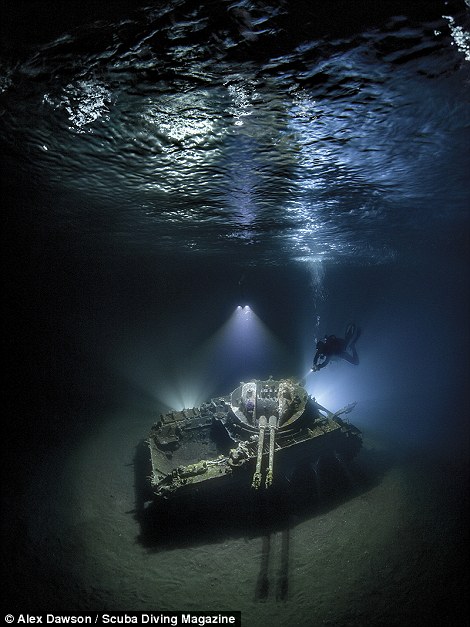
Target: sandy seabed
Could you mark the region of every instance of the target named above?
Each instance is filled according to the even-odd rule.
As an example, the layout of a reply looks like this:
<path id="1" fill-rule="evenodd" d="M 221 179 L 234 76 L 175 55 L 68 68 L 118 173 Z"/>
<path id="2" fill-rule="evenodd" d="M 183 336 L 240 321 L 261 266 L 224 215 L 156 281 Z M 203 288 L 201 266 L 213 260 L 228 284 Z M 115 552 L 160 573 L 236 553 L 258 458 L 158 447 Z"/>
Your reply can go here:
<path id="1" fill-rule="evenodd" d="M 351 470 L 357 481 L 349 493 L 302 514 L 294 512 L 261 528 L 252 526 L 250 517 L 239 519 L 223 528 L 209 517 L 203 530 L 189 520 L 173 542 L 171 530 L 153 528 L 153 538 L 144 537 L 139 509 L 143 504 L 138 487 L 142 480 L 135 456 L 153 421 L 152 414 L 135 410 L 109 414 L 98 428 L 45 456 L 35 467 L 28 491 L 11 501 L 5 537 L 10 558 L 9 611 L 102 610 L 185 611 L 242 611 L 242 625 L 302 626 L 319 625 L 467 625 L 467 608 L 464 603 L 468 572 L 465 557 L 466 471 L 458 465 L 394 448 L 379 437 L 364 435 L 364 447 Z"/>

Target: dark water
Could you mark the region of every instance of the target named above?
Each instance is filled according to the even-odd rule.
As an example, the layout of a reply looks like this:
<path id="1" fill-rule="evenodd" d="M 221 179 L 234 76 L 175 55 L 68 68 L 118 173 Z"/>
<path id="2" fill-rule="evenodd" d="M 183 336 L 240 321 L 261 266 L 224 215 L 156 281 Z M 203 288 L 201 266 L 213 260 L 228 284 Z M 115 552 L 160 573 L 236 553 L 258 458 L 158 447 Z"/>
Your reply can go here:
<path id="1" fill-rule="evenodd" d="M 0 84 L 6 362 L 3 455 L 3 539 L 8 598 L 13 611 L 69 609 L 241 609 L 245 625 L 331 625 L 466 624 L 468 489 L 469 275 L 470 16 L 466 2 L 410 2 L 201 2 L 176 1 L 156 4 L 19 2 L 2 8 Z M 365 446 L 354 467 L 356 489 L 315 511 L 287 512 L 266 527 L 252 520 L 232 520 L 149 539 L 134 511 L 139 474 L 136 454 L 156 411 L 197 404 L 216 394 L 225 394 L 249 376 L 306 376 L 316 338 L 326 333 L 341 335 L 350 320 L 361 325 L 358 368 L 339 362 L 307 378 L 307 389 L 331 410 L 358 400 L 352 420 L 364 432 Z M 249 303 L 253 312 L 243 322 L 232 316 L 237 305 Z"/>

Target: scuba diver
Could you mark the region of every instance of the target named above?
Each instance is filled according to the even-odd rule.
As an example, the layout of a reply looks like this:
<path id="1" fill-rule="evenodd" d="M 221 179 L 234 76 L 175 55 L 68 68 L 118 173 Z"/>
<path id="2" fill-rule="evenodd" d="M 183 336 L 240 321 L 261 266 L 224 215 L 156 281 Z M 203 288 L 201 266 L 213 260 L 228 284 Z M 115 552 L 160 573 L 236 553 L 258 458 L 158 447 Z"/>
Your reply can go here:
<path id="1" fill-rule="evenodd" d="M 334 335 L 325 336 L 323 340 L 317 342 L 316 347 L 316 352 L 313 361 L 312 371 L 317 371 L 326 366 L 332 358 L 341 358 L 354 365 L 359 365 L 359 360 L 355 346 L 355 344 L 360 335 L 361 331 L 355 324 L 349 324 L 346 330 L 345 339 L 338 338 Z M 351 354 L 347 351 L 351 350 Z"/>

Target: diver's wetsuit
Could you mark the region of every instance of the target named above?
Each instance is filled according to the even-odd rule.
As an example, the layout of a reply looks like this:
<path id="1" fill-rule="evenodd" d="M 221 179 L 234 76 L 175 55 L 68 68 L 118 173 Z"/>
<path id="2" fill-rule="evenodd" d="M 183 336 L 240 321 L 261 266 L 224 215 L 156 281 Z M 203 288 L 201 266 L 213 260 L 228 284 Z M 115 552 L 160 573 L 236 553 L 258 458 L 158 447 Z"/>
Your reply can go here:
<path id="1" fill-rule="evenodd" d="M 334 335 L 327 336 L 316 344 L 316 351 L 313 362 L 313 370 L 317 371 L 328 364 L 332 357 L 337 357 L 345 360 L 354 365 L 359 365 L 359 360 L 355 346 L 355 343 L 359 337 L 361 331 L 353 324 L 349 324 L 346 330 L 345 339 L 338 338 Z M 346 351 L 351 350 L 351 354 Z"/>

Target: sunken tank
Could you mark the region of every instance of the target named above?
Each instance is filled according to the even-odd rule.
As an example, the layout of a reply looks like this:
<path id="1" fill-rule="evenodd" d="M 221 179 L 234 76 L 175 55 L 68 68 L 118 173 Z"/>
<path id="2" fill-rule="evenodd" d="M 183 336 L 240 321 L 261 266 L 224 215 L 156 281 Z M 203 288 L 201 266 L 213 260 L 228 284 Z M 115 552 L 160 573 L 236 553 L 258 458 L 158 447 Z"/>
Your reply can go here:
<path id="1" fill-rule="evenodd" d="M 270 379 L 242 382 L 230 395 L 215 398 L 199 407 L 171 412 L 161 416 L 153 426 L 147 440 L 150 449 L 152 472 L 150 480 L 153 491 L 157 497 L 166 499 L 184 495 L 205 493 L 226 495 L 235 490 L 243 492 L 268 488 L 280 478 L 289 480 L 294 474 L 307 465 L 314 467 L 324 457 L 333 457 L 345 464 L 358 454 L 362 444 L 361 432 L 342 417 L 354 408 L 354 403 L 334 413 L 319 405 L 299 383 L 289 379 Z"/>

